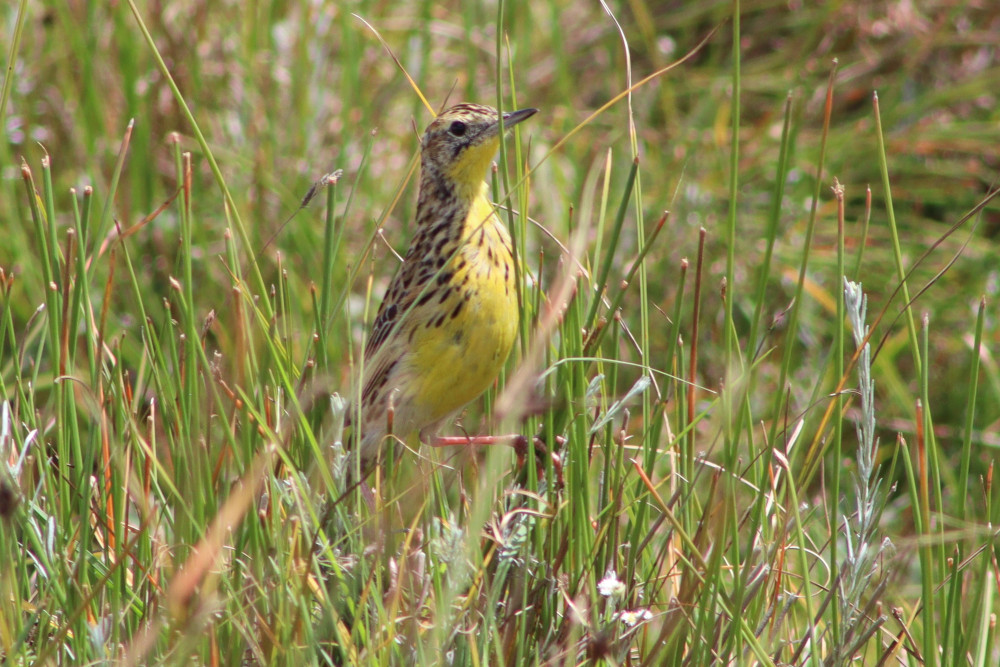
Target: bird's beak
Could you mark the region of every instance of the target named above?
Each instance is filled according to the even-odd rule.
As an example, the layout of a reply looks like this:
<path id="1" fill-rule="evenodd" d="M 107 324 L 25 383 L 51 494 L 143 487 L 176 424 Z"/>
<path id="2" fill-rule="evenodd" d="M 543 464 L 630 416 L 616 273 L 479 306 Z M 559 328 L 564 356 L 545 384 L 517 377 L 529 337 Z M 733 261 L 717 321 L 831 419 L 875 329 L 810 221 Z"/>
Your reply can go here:
<path id="1" fill-rule="evenodd" d="M 536 114 L 539 109 L 533 108 L 526 108 L 520 110 L 509 112 L 503 114 L 503 127 L 506 130 Z"/>

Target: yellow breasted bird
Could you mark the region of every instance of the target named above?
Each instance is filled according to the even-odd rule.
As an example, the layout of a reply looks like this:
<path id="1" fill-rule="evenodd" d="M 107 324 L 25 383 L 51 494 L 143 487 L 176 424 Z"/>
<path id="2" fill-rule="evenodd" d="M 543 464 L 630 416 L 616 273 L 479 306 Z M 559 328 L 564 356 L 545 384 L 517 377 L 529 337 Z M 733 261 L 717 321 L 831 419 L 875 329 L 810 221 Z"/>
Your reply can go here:
<path id="1" fill-rule="evenodd" d="M 437 437 L 437 429 L 494 382 L 514 345 L 519 319 L 511 238 L 487 197 L 485 177 L 502 140 L 500 116 L 492 107 L 464 103 L 442 112 L 427 128 L 421 142 L 421 171 L 415 233 L 402 264 L 388 287 L 365 348 L 360 390 L 360 428 L 356 440 L 363 477 L 392 451 L 390 434 L 403 439 L 417 432 L 422 442 L 430 444 L 454 444 L 471 440 Z M 503 114 L 504 131 L 535 114 L 537 110 L 529 108 Z"/>

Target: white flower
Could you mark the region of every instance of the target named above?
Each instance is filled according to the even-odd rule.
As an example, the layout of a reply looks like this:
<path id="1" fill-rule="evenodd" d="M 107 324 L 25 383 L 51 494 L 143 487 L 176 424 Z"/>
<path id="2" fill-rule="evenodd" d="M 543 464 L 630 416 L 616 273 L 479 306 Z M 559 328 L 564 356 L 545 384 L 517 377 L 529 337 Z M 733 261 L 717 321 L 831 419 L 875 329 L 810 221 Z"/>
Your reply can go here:
<path id="1" fill-rule="evenodd" d="M 608 570 L 603 578 L 598 584 L 598 591 L 601 596 L 618 598 L 623 596 L 626 591 L 626 587 L 624 583 L 619 580 L 613 570 Z"/>
<path id="2" fill-rule="evenodd" d="M 652 618 L 652 613 L 647 609 L 638 609 L 634 610 L 626 610 L 619 613 L 618 616 L 623 623 L 630 627 L 649 620 Z"/>

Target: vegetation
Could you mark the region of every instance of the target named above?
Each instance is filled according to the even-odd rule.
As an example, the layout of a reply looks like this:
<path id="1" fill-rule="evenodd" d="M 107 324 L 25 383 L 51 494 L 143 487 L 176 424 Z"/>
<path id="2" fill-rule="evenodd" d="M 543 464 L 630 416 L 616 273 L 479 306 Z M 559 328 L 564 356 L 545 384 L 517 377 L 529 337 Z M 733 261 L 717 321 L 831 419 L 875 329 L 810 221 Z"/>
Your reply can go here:
<path id="1" fill-rule="evenodd" d="M 999 207 L 993 200 L 1000 158 L 995 36 L 1000 10 L 991 3 L 630 3 L 620 6 L 550 0 L 529 3 L 221 2 L 28 3 L 2 6 L 5 65 L 0 95 L 0 462 L 0 664 L 690 664 L 996 664 L 998 502 L 992 481 L 1000 418 Z M 451 432 L 535 434 L 553 456 L 520 456 L 506 447 L 407 450 L 366 496 L 344 482 L 341 424 L 364 335 L 413 228 L 417 134 L 431 119 L 418 91 L 437 109 L 462 100 L 542 110 L 504 147 L 492 185 L 521 257 L 522 330 L 498 385 L 466 411 Z"/>

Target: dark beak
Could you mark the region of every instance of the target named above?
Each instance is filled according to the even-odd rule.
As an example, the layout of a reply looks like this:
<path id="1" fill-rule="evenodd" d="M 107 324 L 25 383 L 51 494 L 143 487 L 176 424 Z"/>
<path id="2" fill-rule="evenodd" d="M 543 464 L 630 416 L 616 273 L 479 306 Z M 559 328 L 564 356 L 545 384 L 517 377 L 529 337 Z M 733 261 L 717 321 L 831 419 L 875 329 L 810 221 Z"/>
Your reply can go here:
<path id="1" fill-rule="evenodd" d="M 503 126 L 505 130 L 510 128 L 519 123 L 529 118 L 539 111 L 535 108 L 526 108 L 520 110 L 509 112 L 503 114 Z"/>

